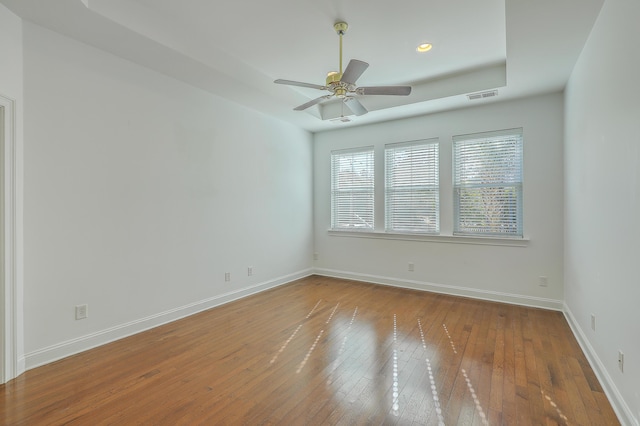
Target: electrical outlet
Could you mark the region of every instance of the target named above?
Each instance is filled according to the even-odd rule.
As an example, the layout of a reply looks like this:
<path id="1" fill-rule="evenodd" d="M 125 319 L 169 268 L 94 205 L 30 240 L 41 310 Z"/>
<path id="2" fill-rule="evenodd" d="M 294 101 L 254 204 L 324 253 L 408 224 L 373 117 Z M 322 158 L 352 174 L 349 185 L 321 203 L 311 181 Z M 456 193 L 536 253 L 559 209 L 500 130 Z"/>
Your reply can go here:
<path id="1" fill-rule="evenodd" d="M 619 351 L 618 354 L 618 366 L 621 372 L 624 372 L 624 353 L 621 351 Z"/>
<path id="2" fill-rule="evenodd" d="M 410 262 L 408 264 L 408 271 L 409 271 L 413 272 L 414 270 L 414 263 Z"/>
<path id="3" fill-rule="evenodd" d="M 231 277 L 230 272 L 225 272 L 225 282 L 229 282 L 231 279 Z"/>
<path id="4" fill-rule="evenodd" d="M 540 276 L 539 279 L 539 286 L 546 287 L 547 287 L 548 283 L 548 278 L 545 276 Z"/>
<path id="5" fill-rule="evenodd" d="M 75 319 L 78 320 L 84 319 L 88 317 L 88 305 L 86 304 L 82 304 L 84 305 L 79 305 L 75 306 Z"/>
<path id="6" fill-rule="evenodd" d="M 319 257 L 318 253 L 314 253 L 313 256 L 313 260 L 317 261 L 319 258 Z"/>
<path id="7" fill-rule="evenodd" d="M 247 274 L 248 276 L 252 276 L 253 274 L 253 267 L 251 266 L 250 265 L 247 269 Z"/>
<path id="8" fill-rule="evenodd" d="M 591 327 L 594 332 L 596 329 L 596 318 L 595 314 L 591 314 Z"/>

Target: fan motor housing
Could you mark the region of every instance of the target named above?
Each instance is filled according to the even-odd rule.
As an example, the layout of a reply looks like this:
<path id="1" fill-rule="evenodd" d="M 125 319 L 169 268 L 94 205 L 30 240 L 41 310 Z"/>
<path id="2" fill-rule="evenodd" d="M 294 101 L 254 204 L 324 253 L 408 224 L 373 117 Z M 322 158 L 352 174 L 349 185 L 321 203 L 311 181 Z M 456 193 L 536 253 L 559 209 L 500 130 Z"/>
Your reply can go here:
<path id="1" fill-rule="evenodd" d="M 327 73 L 326 84 L 326 86 L 330 86 L 333 84 L 339 83 L 342 77 L 342 74 L 338 72 L 334 71 Z"/>

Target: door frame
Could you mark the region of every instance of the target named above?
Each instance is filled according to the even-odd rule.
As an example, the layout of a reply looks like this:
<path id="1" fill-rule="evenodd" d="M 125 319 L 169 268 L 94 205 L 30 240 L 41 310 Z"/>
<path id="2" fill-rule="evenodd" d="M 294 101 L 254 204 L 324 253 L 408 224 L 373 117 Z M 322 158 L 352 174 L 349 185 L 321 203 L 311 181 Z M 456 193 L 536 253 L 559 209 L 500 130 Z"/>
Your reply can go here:
<path id="1" fill-rule="evenodd" d="M 19 206 L 21 198 L 19 192 L 18 151 L 16 133 L 16 126 L 15 101 L 0 94 L 0 121 L 0 129 L 1 133 L 0 138 L 0 208 L 2 213 L 0 227 L 0 264 L 2 273 L 0 275 L 0 312 L 2 316 L 2 327 L 0 327 L 0 349 L 2 353 L 0 367 L 0 383 L 5 383 L 21 374 L 18 358 L 19 338 L 18 328 L 21 312 L 18 305 L 21 278 L 20 267 L 21 263 L 19 222 L 21 218 Z"/>

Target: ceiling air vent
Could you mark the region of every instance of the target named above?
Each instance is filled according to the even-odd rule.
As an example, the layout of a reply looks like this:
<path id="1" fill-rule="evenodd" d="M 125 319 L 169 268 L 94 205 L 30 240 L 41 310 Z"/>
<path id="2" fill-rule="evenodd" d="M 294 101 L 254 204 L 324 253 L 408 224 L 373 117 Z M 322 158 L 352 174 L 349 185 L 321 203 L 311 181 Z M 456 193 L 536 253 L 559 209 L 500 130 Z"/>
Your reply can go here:
<path id="1" fill-rule="evenodd" d="M 485 98 L 494 97 L 498 95 L 498 91 L 496 90 L 490 90 L 492 91 L 488 91 L 471 94 L 467 95 L 470 101 L 471 100 L 483 99 Z"/>
<path id="2" fill-rule="evenodd" d="M 330 122 L 335 123 L 345 123 L 353 121 L 350 117 L 346 116 L 342 116 L 340 117 L 334 118 L 329 120 Z"/>

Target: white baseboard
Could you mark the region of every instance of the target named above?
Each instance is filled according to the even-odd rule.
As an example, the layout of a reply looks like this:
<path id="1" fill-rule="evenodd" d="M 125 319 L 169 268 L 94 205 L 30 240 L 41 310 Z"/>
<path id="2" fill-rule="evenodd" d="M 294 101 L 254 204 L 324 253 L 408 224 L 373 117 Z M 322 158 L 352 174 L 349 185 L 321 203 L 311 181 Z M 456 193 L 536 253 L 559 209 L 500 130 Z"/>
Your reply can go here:
<path id="1" fill-rule="evenodd" d="M 614 410 L 620 421 L 623 425 L 636 426 L 640 426 L 640 419 L 634 417 L 633 412 L 624 400 L 611 377 L 582 329 L 569 308 L 565 303 L 563 306 L 563 313 L 570 327 L 589 363 L 603 388 L 606 395 L 611 403 Z"/>
<path id="2" fill-rule="evenodd" d="M 18 358 L 17 374 L 16 377 L 20 376 L 22 374 L 26 371 L 26 358 L 23 356 L 22 356 Z"/>
<path id="3" fill-rule="evenodd" d="M 313 273 L 319 275 L 373 283 L 410 289 L 419 290 L 484 300 L 546 309 L 559 311 L 563 311 L 563 301 L 559 300 L 543 298 L 470 288 L 403 279 L 343 271 L 320 268 L 314 268 Z"/>
<path id="4" fill-rule="evenodd" d="M 202 300 L 153 315 L 63 342 L 25 354 L 22 364 L 27 370 L 103 345 L 188 316 L 218 306 L 283 285 L 312 274 L 311 268 L 266 281 L 255 285 Z"/>

